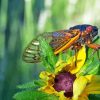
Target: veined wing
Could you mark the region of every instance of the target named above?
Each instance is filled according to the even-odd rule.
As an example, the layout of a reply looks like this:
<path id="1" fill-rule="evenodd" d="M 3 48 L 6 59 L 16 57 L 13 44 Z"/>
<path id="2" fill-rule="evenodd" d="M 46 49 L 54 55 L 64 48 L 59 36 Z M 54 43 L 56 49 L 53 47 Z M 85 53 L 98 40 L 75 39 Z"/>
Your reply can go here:
<path id="1" fill-rule="evenodd" d="M 25 50 L 23 54 L 23 60 L 29 63 L 36 63 L 41 61 L 40 50 L 39 45 L 39 41 L 35 39 L 33 39 L 30 43 Z"/>
<path id="2" fill-rule="evenodd" d="M 38 36 L 42 36 L 44 39 L 45 37 L 45 39 L 50 45 L 54 50 L 54 54 L 57 54 L 62 51 L 69 48 L 75 41 L 79 38 L 80 34 L 79 32 L 75 33 L 76 32 L 70 32 L 67 30 L 62 30 L 60 31 L 52 32 L 48 32 L 40 35 Z M 33 39 L 30 43 L 25 50 L 23 54 L 23 60 L 29 63 L 36 63 L 41 61 L 41 55 L 40 44 L 37 36 L 37 39 Z"/>
<path id="3" fill-rule="evenodd" d="M 78 40 L 78 39 L 80 35 L 80 31 L 76 30 L 66 31 L 67 30 L 63 30 L 61 31 L 54 32 L 53 31 L 52 36 L 53 37 L 50 43 L 51 46 L 54 50 L 54 54 L 57 54 L 62 51 L 71 47 L 72 45 L 72 43 L 73 45 L 75 41 Z"/>
<path id="4" fill-rule="evenodd" d="M 60 31 L 52 32 L 52 40 L 50 42 L 51 47 L 55 50 L 56 49 L 62 47 L 65 43 L 66 41 L 66 43 L 70 40 L 71 34 L 70 33 L 66 34 L 64 30 Z"/>

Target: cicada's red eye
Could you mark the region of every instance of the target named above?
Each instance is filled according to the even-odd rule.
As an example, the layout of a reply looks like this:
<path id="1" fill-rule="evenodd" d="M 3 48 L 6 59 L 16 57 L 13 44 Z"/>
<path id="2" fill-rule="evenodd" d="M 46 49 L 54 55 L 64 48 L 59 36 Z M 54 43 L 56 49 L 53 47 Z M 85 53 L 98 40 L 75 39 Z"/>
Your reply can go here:
<path id="1" fill-rule="evenodd" d="M 86 29 L 86 30 L 89 34 L 93 29 L 92 26 L 88 26 Z"/>

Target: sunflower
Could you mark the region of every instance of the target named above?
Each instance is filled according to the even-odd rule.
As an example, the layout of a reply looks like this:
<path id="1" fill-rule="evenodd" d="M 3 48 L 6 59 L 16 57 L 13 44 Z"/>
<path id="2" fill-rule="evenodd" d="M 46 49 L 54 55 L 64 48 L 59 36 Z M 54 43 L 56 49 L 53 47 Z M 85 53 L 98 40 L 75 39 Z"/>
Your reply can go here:
<path id="1" fill-rule="evenodd" d="M 46 85 L 40 88 L 39 89 L 39 90 L 49 94 L 53 94 L 59 97 L 59 100 L 88 100 L 88 95 L 91 94 L 100 94 L 100 76 L 98 75 L 80 75 L 79 72 L 83 65 L 84 65 L 86 58 L 86 53 L 85 46 L 83 46 L 77 53 L 75 56 L 70 57 L 68 61 L 66 61 L 62 60 L 62 57 L 60 56 L 58 61 L 57 62 L 55 66 L 55 72 L 53 73 L 49 73 L 51 72 L 44 71 L 40 73 L 40 78 L 45 81 Z M 77 60 L 76 58 L 77 55 Z"/>

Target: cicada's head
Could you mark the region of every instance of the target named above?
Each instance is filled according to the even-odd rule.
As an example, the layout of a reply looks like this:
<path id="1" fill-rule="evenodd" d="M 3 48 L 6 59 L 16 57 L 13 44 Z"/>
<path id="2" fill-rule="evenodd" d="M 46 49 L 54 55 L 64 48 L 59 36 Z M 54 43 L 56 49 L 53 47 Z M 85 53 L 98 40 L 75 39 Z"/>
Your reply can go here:
<path id="1" fill-rule="evenodd" d="M 95 26 L 90 26 L 92 25 L 86 27 L 86 32 L 90 33 L 92 37 L 95 37 L 98 33 L 98 28 Z"/>
<path id="2" fill-rule="evenodd" d="M 89 34 L 93 37 L 95 37 L 98 33 L 98 28 L 95 26 L 94 26 L 87 24 L 83 24 L 81 25 L 77 25 L 70 28 L 70 30 L 78 29 L 82 32 L 84 32 L 84 31 L 88 34 Z"/>

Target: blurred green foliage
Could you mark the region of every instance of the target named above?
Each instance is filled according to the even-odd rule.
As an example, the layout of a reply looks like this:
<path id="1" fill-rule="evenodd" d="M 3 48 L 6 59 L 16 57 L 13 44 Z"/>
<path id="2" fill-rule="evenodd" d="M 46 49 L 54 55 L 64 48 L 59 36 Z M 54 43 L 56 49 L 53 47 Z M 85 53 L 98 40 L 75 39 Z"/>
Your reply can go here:
<path id="1" fill-rule="evenodd" d="M 42 33 L 42 32 L 59 30 L 68 28 L 71 26 L 78 24 L 84 24 L 82 23 L 95 25 L 99 27 L 100 25 L 100 15 L 99 10 L 100 12 L 100 5 L 99 7 L 100 1 L 98 0 L 90 0 L 92 1 L 86 0 L 0 0 L 0 100 L 11 100 L 13 95 L 13 94 L 17 92 L 16 86 L 19 84 L 27 82 L 37 78 L 38 77 L 38 73 L 42 70 L 41 63 L 37 64 L 28 64 L 22 61 L 22 55 L 23 51 L 27 45 L 38 33 Z M 98 43 L 100 43 L 100 39 L 99 38 Z M 100 32 L 99 35 L 100 37 Z"/>

